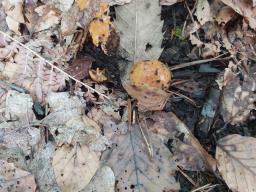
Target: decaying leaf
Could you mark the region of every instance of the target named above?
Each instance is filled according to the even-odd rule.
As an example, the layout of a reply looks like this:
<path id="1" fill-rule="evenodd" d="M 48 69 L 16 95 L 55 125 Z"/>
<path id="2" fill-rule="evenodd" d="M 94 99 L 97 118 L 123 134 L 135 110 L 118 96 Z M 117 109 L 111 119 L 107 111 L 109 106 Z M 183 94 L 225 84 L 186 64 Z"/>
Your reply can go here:
<path id="1" fill-rule="evenodd" d="M 218 168 L 223 178 L 228 186 L 232 191 L 243 192 L 252 192 L 256 190 L 256 169 L 255 165 L 256 159 L 256 152 L 255 154 L 256 146 L 256 139 L 252 137 L 247 137 L 234 134 L 235 135 L 229 135 L 219 140 L 217 145 L 216 154 L 216 158 L 218 162 Z"/>
<path id="2" fill-rule="evenodd" d="M 83 111 L 86 106 L 85 101 L 77 96 L 70 96 L 68 92 L 64 92 L 60 93 L 52 93 L 48 94 L 47 100 L 50 108 L 50 114 L 44 119 L 43 123 L 49 125 L 49 130 L 52 134 L 58 144 L 66 143 L 70 144 L 78 142 L 81 142 L 88 145 L 90 149 L 99 152 L 105 150 L 109 142 L 106 137 L 101 135 L 101 130 L 85 117 L 83 115 Z"/>
<path id="3" fill-rule="evenodd" d="M 64 145 L 58 148 L 55 152 L 52 163 L 57 182 L 59 186 L 63 192 L 77 192 L 85 187 L 90 181 L 96 172 L 100 165 L 99 158 L 94 151 L 91 151 L 86 145 L 82 145 L 78 143 L 74 145 Z"/>
<path id="4" fill-rule="evenodd" d="M 57 9 L 51 6 L 47 5 L 43 5 L 36 8 L 35 11 L 39 16 L 39 17 L 36 24 L 34 29 L 36 33 L 37 32 L 40 31 L 45 30 L 55 25 L 59 24 L 61 18 L 60 15 L 60 11 Z"/>
<path id="5" fill-rule="evenodd" d="M 29 127 L 30 123 L 35 122 L 36 120 L 35 116 L 32 109 L 33 103 L 32 98 L 29 94 L 21 93 L 11 90 L 10 89 L 5 96 L 5 102 L 4 107 L 5 108 L 0 111 L 3 113 L 3 117 L 2 115 L 1 118 L 2 123 L 0 124 L 0 128 L 16 128 Z"/>
<path id="6" fill-rule="evenodd" d="M 65 71 L 69 74 L 76 78 L 76 79 L 81 80 L 87 78 L 89 75 L 89 70 L 91 67 L 92 63 L 94 60 L 93 58 L 89 57 L 82 57 L 84 58 L 75 59 L 69 66 Z"/>
<path id="7" fill-rule="evenodd" d="M 87 8 L 88 7 L 91 0 L 75 0 L 75 2 L 76 2 L 78 6 L 81 11 Z"/>
<path id="8" fill-rule="evenodd" d="M 232 17 L 236 14 L 234 10 L 231 8 L 227 6 L 223 6 L 225 7 L 222 7 L 217 16 L 215 20 L 219 23 L 217 24 L 222 24 L 226 25 L 225 24 L 232 19 Z"/>
<path id="9" fill-rule="evenodd" d="M 8 163 L 7 161 L 1 160 L 0 161 L 0 173 L 1 177 L 0 186 L 0 191 L 2 192 L 6 191 L 10 191 L 25 192 L 23 191 L 30 192 L 35 192 L 36 190 L 36 185 L 34 176 L 30 173 L 26 171 L 19 168 L 15 167 L 14 163 Z"/>
<path id="10" fill-rule="evenodd" d="M 208 0 L 198 0 L 197 3 L 197 5 L 195 15 L 196 15 L 198 20 L 201 25 L 203 25 L 207 22 L 212 20 L 212 17 L 210 7 Z"/>
<path id="11" fill-rule="evenodd" d="M 104 166 L 99 169 L 98 170 L 90 182 L 81 192 L 91 192 L 93 191 L 98 192 L 96 191 L 103 192 L 114 192 L 115 190 L 115 177 L 113 172 L 110 167 L 106 166 Z"/>
<path id="12" fill-rule="evenodd" d="M 28 90 L 32 95 L 38 99 L 38 101 L 43 102 L 47 93 L 50 91 L 56 91 L 65 87 L 65 76 L 61 73 L 52 69 L 41 59 L 36 57 L 31 53 L 27 50 L 20 46 L 19 46 L 12 42 L 10 45 L 13 47 L 7 60 L 6 60 L 4 69 L 2 69 L 1 73 L 9 82 L 14 83 Z M 49 58 L 54 58 L 56 62 L 60 64 L 64 64 L 64 61 L 70 59 L 68 55 L 64 56 L 65 50 L 64 48 L 59 46 L 55 46 L 50 37 L 48 36 L 49 40 L 44 35 L 44 41 L 31 40 L 25 45 L 38 52 L 42 52 L 43 56 Z M 0 49 L 4 49 L 6 47 L 0 48 Z"/>
<path id="13" fill-rule="evenodd" d="M 196 46 L 201 48 L 202 52 L 202 56 L 203 58 L 212 57 L 216 56 L 219 52 L 220 54 L 220 49 L 221 45 L 218 41 L 208 42 L 210 43 L 205 43 L 198 39 L 194 34 L 190 34 L 190 40 L 193 45 L 197 45 Z"/>
<path id="14" fill-rule="evenodd" d="M 236 67 L 234 64 L 230 63 L 228 68 L 225 69 L 224 75 L 220 75 L 219 79 L 219 83 L 220 89 L 223 89 L 223 96 L 221 102 L 221 106 L 220 111 L 223 117 L 225 122 L 233 124 L 241 123 L 245 121 L 249 116 L 251 110 L 255 109 L 254 103 L 256 100 L 256 93 L 255 95 L 256 84 L 255 80 L 252 75 L 250 76 L 244 72 L 244 78 L 242 82 L 239 77 L 236 73 Z"/>
<path id="15" fill-rule="evenodd" d="M 113 146 L 111 151 L 106 152 L 106 164 L 110 166 L 115 174 L 116 180 L 116 191 L 121 191 L 175 191 L 179 190 L 179 185 L 176 181 L 174 177 L 174 173 L 176 169 L 175 162 L 170 160 L 171 154 L 167 147 L 165 146 L 164 141 L 165 140 L 164 136 L 155 133 L 151 131 L 148 131 L 149 136 L 152 148 L 153 148 L 153 158 L 151 159 L 149 155 L 148 150 L 141 133 L 139 126 L 132 126 L 131 131 L 126 132 L 126 134 L 117 135 L 113 140 Z"/>
<path id="16" fill-rule="evenodd" d="M 49 142 L 44 145 L 43 144 L 34 156 L 29 168 L 34 175 L 36 179 L 38 185 L 38 189 L 40 192 L 59 191 L 60 191 L 55 179 L 54 170 L 52 166 L 52 161 L 55 150 L 55 145 L 51 142 Z"/>
<path id="17" fill-rule="evenodd" d="M 22 0 L 14 1 L 4 0 L 0 3 L 2 3 L 3 7 L 5 10 L 6 15 L 7 15 L 6 19 L 6 23 L 7 23 L 9 29 L 13 31 L 17 34 L 19 35 L 20 33 L 19 29 L 21 28 L 18 26 L 22 23 L 25 23 L 23 12 L 23 2 Z"/>
<path id="18" fill-rule="evenodd" d="M 229 6 L 235 11 L 239 14 L 243 16 L 246 21 L 248 21 L 249 24 L 252 29 L 256 29 L 256 7 L 253 7 L 253 5 L 252 1 L 244 0 L 231 0 L 233 1 L 227 0 L 222 0 L 222 2 Z"/>
<path id="19" fill-rule="evenodd" d="M 174 4 L 179 2 L 183 2 L 185 0 L 160 0 L 160 5 L 170 6 Z"/>
<path id="20" fill-rule="evenodd" d="M 163 37 L 162 33 L 162 29 L 163 23 L 160 18 L 161 8 L 158 1 L 144 0 L 140 1 L 134 0 L 130 3 L 122 6 L 115 7 L 116 15 L 115 24 L 117 29 L 120 33 L 120 45 L 128 54 L 128 59 L 133 63 L 139 62 L 145 60 L 151 60 L 158 59 L 162 51 L 161 45 Z"/>
<path id="21" fill-rule="evenodd" d="M 200 143 L 193 135 L 190 131 L 188 127 L 179 119 L 178 119 L 176 115 L 172 113 L 159 112 L 155 112 L 152 117 L 152 118 L 155 122 L 155 123 L 152 128 L 153 129 L 158 132 L 158 131 L 162 131 L 164 129 L 168 130 L 173 136 L 177 136 L 181 134 L 184 134 L 183 140 L 179 141 L 177 147 L 178 145 L 177 151 L 172 159 L 176 159 L 176 163 L 185 169 L 190 170 L 206 170 L 215 171 L 216 169 L 216 162 L 210 154 L 202 147 Z M 194 152 L 194 155 L 190 156 L 190 152 Z"/>

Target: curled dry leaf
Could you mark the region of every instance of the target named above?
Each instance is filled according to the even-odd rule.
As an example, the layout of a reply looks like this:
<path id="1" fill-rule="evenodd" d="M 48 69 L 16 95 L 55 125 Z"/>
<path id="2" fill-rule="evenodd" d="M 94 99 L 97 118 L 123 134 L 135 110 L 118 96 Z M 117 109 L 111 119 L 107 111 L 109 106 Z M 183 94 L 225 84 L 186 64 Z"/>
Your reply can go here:
<path id="1" fill-rule="evenodd" d="M 224 3 L 229 6 L 235 11 L 239 14 L 243 16 L 246 21 L 248 21 L 249 24 L 252 29 L 256 29 L 256 7 L 253 7 L 253 5 L 252 1 L 244 0 L 231 0 L 233 1 L 227 0 L 220 0 Z"/>
<path id="2" fill-rule="evenodd" d="M 123 85 L 127 92 L 138 100 L 139 109 L 143 111 L 144 110 L 161 110 L 164 106 L 169 96 L 169 95 L 166 91 L 170 87 L 172 75 L 171 72 L 167 66 L 161 62 L 157 60 L 147 61 L 140 62 L 133 64 L 128 75 L 128 78 L 125 82 L 123 79 Z"/>
<path id="3" fill-rule="evenodd" d="M 58 185 L 63 192 L 77 192 L 84 188 L 90 181 L 95 174 L 100 165 L 99 158 L 94 151 L 90 151 L 86 145 L 81 145 L 77 142 L 74 146 L 70 145 L 63 145 L 56 150 L 54 155 L 52 164 Z"/>
<path id="4" fill-rule="evenodd" d="M 223 178 L 228 186 L 232 191 L 243 192 L 252 192 L 256 190 L 256 168 L 255 164 L 256 160 L 256 139 L 252 137 L 247 137 L 234 134 L 235 135 L 229 135 L 219 140 L 217 144 L 216 154 L 216 158 L 218 162 L 218 168 Z"/>
<path id="5" fill-rule="evenodd" d="M 152 159 L 149 157 L 147 145 L 145 143 L 141 133 L 140 128 L 136 125 L 137 126 L 132 126 L 131 131 L 121 135 L 117 135 L 113 139 L 113 148 L 109 151 L 106 152 L 106 164 L 110 166 L 115 174 L 116 180 L 116 191 L 126 191 L 130 192 L 135 191 L 178 191 L 180 187 L 179 188 L 179 183 L 176 182 L 174 175 L 176 170 L 176 166 L 174 161 L 170 161 L 171 154 L 170 152 L 164 143 L 164 136 L 157 134 L 153 132 L 149 131 L 149 135 L 150 141 L 153 151 L 153 157 Z"/>
<path id="6" fill-rule="evenodd" d="M 0 186 L 0 191 L 8 191 L 25 192 L 23 191 L 30 192 L 35 192 L 36 190 L 36 185 L 34 176 L 30 173 L 26 171 L 19 168 L 15 167 L 14 163 L 8 163 L 7 161 L 1 160 L 0 161 L 0 173 L 1 177 Z"/>

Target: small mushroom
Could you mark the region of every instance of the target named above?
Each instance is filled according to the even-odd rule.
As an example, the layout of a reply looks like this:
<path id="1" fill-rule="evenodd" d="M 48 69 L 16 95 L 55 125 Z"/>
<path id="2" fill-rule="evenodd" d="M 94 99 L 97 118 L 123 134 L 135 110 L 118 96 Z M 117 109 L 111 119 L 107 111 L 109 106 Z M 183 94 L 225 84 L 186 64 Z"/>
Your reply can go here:
<path id="1" fill-rule="evenodd" d="M 130 95 L 137 99 L 138 101 L 139 110 L 143 111 L 152 110 L 162 110 L 170 94 L 166 92 L 169 88 L 171 83 L 172 73 L 166 65 L 161 62 L 157 60 L 151 61 L 144 61 L 133 64 L 128 73 L 122 81 L 124 87 L 128 93 Z"/>

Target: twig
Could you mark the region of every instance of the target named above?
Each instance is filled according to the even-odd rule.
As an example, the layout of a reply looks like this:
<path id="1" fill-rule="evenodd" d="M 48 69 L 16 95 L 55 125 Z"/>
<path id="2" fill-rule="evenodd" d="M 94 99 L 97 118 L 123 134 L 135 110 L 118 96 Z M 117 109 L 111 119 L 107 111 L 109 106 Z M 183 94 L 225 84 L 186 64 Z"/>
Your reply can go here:
<path id="1" fill-rule="evenodd" d="M 166 91 L 168 92 L 176 95 L 187 100 L 192 104 L 197 107 L 198 107 L 198 106 L 194 100 L 188 97 L 187 96 L 177 92 L 172 91 L 168 90 L 170 91 Z"/>
<path id="2" fill-rule="evenodd" d="M 227 54 L 228 53 L 223 53 L 225 54 L 222 54 L 213 58 L 200 60 L 190 62 L 184 63 L 179 64 L 171 66 L 170 68 L 172 71 L 175 70 L 183 68 L 192 66 L 205 63 L 218 60 L 227 60 L 232 58 L 233 57 L 229 57 L 221 58 L 222 56 Z"/>
<path id="3" fill-rule="evenodd" d="M 196 186 L 196 184 L 191 177 L 190 177 L 184 172 L 183 171 L 179 166 L 177 167 L 179 172 L 190 182 L 193 186 Z"/>
<path id="4" fill-rule="evenodd" d="M 94 92 L 95 92 L 101 96 L 105 98 L 110 100 L 111 99 L 107 96 L 101 93 L 95 89 L 89 86 L 75 78 L 64 71 L 56 66 L 46 59 L 36 52 L 31 49 L 27 46 L 22 43 L 9 35 L 4 32 L 0 30 L 0 34 L 1 34 L 8 37 L 9 38 L 13 41 L 17 43 L 24 48 L 28 50 L 36 56 L 41 59 L 46 63 L 52 67 L 52 69 L 54 69 L 58 71 L 71 79 L 87 88 L 88 89 Z"/>
<path id="5" fill-rule="evenodd" d="M 210 183 L 208 184 L 207 184 L 196 189 L 191 191 L 191 192 L 195 192 L 199 191 L 204 190 L 218 186 L 220 184 L 211 185 Z"/>
<path id="6" fill-rule="evenodd" d="M 186 0 L 185 1 L 185 5 L 188 11 L 190 16 L 193 23 L 195 23 L 195 21 L 193 17 L 193 13 L 190 9 L 188 5 Z M 195 32 L 198 39 L 200 40 L 200 38 L 197 30 L 196 32 Z M 201 55 L 201 48 L 199 48 L 199 55 Z M 196 7 L 197 2 L 198 3 L 196 0 L 196 3 L 194 7 L 193 10 L 194 12 L 194 8 Z"/>

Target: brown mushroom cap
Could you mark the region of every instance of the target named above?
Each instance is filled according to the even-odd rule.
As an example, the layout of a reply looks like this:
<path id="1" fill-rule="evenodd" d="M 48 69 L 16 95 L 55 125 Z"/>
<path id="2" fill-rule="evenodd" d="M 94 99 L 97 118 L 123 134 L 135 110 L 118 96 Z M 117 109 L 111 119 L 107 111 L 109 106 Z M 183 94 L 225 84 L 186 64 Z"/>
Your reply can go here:
<path id="1" fill-rule="evenodd" d="M 169 88 L 171 81 L 172 76 L 171 72 L 167 66 L 161 62 L 157 60 L 152 60 L 154 61 L 144 61 L 133 64 L 132 68 L 129 75 L 130 84 L 135 86 L 138 87 L 143 87 L 143 86 L 161 89 L 163 90 L 167 90 Z"/>

